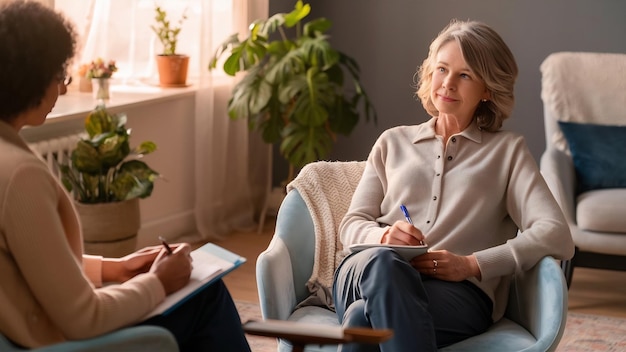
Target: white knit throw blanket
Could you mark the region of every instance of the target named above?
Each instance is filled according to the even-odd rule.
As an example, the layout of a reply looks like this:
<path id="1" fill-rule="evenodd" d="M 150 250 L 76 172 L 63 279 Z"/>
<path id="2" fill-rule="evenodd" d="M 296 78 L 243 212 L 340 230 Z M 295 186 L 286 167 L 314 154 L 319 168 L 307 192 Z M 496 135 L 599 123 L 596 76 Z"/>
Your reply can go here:
<path id="1" fill-rule="evenodd" d="M 300 303 L 297 307 L 309 305 L 325 306 L 334 309 L 331 292 L 335 270 L 343 257 L 343 248 L 338 235 L 338 228 L 349 207 L 354 192 L 360 180 L 366 163 L 361 161 L 345 162 L 337 162 L 319 161 L 306 165 L 294 180 L 287 185 L 287 192 L 293 189 L 298 190 L 309 210 L 314 226 L 316 239 L 315 244 L 314 264 L 312 274 L 307 283 L 307 287 L 312 294 L 308 299 Z"/>

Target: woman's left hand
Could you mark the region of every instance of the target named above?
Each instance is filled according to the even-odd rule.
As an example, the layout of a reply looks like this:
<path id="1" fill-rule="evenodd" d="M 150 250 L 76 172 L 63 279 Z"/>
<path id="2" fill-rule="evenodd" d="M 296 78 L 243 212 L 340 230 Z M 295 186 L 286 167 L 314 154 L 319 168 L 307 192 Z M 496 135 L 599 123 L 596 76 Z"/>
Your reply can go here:
<path id="1" fill-rule="evenodd" d="M 148 272 L 157 256 L 163 248 L 162 246 L 149 246 L 120 258 L 108 258 L 103 261 L 102 273 L 104 282 L 124 282 L 139 274 Z M 174 250 L 181 244 L 171 244 L 170 247 Z"/>
<path id="2" fill-rule="evenodd" d="M 464 256 L 460 256 L 446 250 L 434 250 L 418 256 L 411 260 L 411 265 L 422 274 L 427 275 L 442 280 L 459 282 L 471 277 L 475 277 L 480 280 L 481 278 L 480 270 L 476 259 L 474 255 Z"/>

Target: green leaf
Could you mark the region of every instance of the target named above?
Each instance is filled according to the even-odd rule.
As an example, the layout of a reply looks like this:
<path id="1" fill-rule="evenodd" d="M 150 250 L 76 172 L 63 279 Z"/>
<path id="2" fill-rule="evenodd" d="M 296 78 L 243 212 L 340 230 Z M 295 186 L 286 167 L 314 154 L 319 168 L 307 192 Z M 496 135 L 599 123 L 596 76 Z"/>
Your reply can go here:
<path id="1" fill-rule="evenodd" d="M 302 44 L 302 50 L 306 53 L 307 61 L 314 66 L 318 66 L 323 70 L 327 70 L 333 66 L 338 64 L 340 59 L 340 54 L 333 49 L 325 36 L 317 36 L 319 37 L 303 39 Z"/>
<path id="2" fill-rule="evenodd" d="M 306 37 L 314 37 L 318 35 L 322 34 L 328 31 L 332 26 L 332 22 L 325 18 L 319 18 L 310 21 L 304 25 L 303 30 L 303 35 Z"/>
<path id="3" fill-rule="evenodd" d="M 143 141 L 139 146 L 134 149 L 132 153 L 134 154 L 143 155 L 149 154 L 153 152 L 157 149 L 157 147 L 155 143 L 151 141 Z"/>
<path id="4" fill-rule="evenodd" d="M 89 113 L 85 120 L 85 128 L 91 139 L 92 138 L 97 135 L 114 131 L 117 126 L 113 124 L 113 116 L 106 111 L 103 107 L 97 107 L 96 109 Z"/>
<path id="5" fill-rule="evenodd" d="M 285 23 L 286 19 L 285 20 L 286 14 L 282 13 L 278 13 L 273 15 L 265 21 L 263 21 L 256 23 L 259 27 L 258 34 L 263 36 L 268 37 L 277 30 Z"/>
<path id="6" fill-rule="evenodd" d="M 262 75 L 253 74 L 261 68 L 259 67 L 251 71 L 233 88 L 233 95 L 228 104 L 228 111 L 229 115 L 232 119 L 243 118 L 247 118 L 259 113 L 267 104 L 272 95 L 272 86 L 266 81 Z"/>
<path id="7" fill-rule="evenodd" d="M 305 91 L 296 98 L 296 102 L 294 110 L 294 117 L 297 122 L 302 125 L 315 127 L 324 125 L 328 119 L 328 111 L 333 106 L 335 97 L 334 87 L 330 83 L 326 74 L 313 66 L 307 71 Z"/>
<path id="8" fill-rule="evenodd" d="M 102 170 L 102 161 L 97 149 L 88 141 L 84 140 L 81 140 L 77 142 L 76 148 L 72 151 L 71 156 L 71 161 L 74 168 L 80 172 L 84 173 L 93 174 L 100 174 Z"/>
<path id="9" fill-rule="evenodd" d="M 101 160 L 103 169 L 108 169 L 116 166 L 128 156 L 130 152 L 130 148 L 127 134 L 111 134 L 110 136 L 104 139 L 97 149 Z"/>
<path id="10" fill-rule="evenodd" d="M 285 27 L 290 28 L 297 24 L 310 13 L 311 8 L 309 4 L 305 4 L 300 0 L 298 0 L 295 5 L 295 7 L 293 11 L 285 15 Z"/>
<path id="11" fill-rule="evenodd" d="M 264 120 L 258 125 L 258 129 L 262 132 L 262 139 L 267 143 L 272 144 L 280 141 L 281 137 L 281 133 L 285 125 L 283 119 L 278 116 L 271 116 Z"/>
<path id="12" fill-rule="evenodd" d="M 280 146 L 280 150 L 290 164 L 297 168 L 301 168 L 308 163 L 318 160 L 324 159 L 330 153 L 333 143 L 333 137 L 328 133 L 324 127 L 305 127 L 292 123 L 285 128 L 283 135 L 283 140 Z"/>
<path id="13" fill-rule="evenodd" d="M 356 126 L 359 120 L 359 115 L 352 104 L 345 99 L 341 99 L 335 106 L 333 111 L 331 112 L 329 120 L 329 126 L 331 130 L 337 133 L 348 136 L 353 130 Z"/>
<path id="14" fill-rule="evenodd" d="M 304 57 L 304 51 L 294 46 L 293 42 L 285 41 L 275 41 L 269 46 L 268 51 L 274 59 L 268 61 L 265 75 L 268 82 L 272 84 L 279 84 L 288 80 L 293 76 L 301 73 L 306 70 L 306 63 Z"/>
<path id="15" fill-rule="evenodd" d="M 299 96 L 305 94 L 308 90 L 308 83 L 305 76 L 299 75 L 292 75 L 290 79 L 281 83 L 278 87 L 278 100 L 284 104 L 288 104 L 293 101 Z"/>
<path id="16" fill-rule="evenodd" d="M 85 173 L 81 173 L 80 177 L 85 193 L 85 197 L 80 201 L 87 203 L 109 202 L 109 199 L 106 193 L 102 192 L 103 188 L 101 184 L 106 178 L 101 175 L 94 175 Z"/>
<path id="17" fill-rule="evenodd" d="M 238 34 L 236 33 L 226 38 L 223 42 L 219 44 L 215 51 L 215 52 L 211 58 L 210 57 L 208 69 L 211 70 L 215 69 L 217 65 L 218 59 L 224 54 L 231 48 L 239 44 Z"/>
<path id="18" fill-rule="evenodd" d="M 121 165 L 111 185 L 111 190 L 117 199 L 124 200 L 130 199 L 138 197 L 143 198 L 150 196 L 153 189 L 153 183 L 159 175 L 157 172 L 148 167 L 145 162 L 137 160 L 130 160 Z"/>

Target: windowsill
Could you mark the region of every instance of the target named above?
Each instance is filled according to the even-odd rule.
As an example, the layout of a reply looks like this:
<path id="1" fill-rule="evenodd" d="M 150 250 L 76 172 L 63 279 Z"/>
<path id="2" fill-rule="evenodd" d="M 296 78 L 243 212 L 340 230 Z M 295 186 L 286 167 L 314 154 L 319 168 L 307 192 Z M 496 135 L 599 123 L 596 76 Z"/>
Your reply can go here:
<path id="1" fill-rule="evenodd" d="M 176 88 L 166 88 L 150 84 L 134 84 L 118 85 L 114 83 L 111 86 L 111 100 L 107 104 L 107 108 L 113 112 L 123 109 L 136 107 L 151 104 L 157 101 L 161 101 L 178 98 L 182 96 L 194 94 L 198 88 L 198 84 L 190 84 L 186 87 Z M 77 119 L 84 119 L 87 114 L 95 108 L 96 102 L 91 92 L 78 92 L 76 83 L 69 86 L 67 93 L 59 97 L 54 107 L 47 117 L 46 124 Z"/>

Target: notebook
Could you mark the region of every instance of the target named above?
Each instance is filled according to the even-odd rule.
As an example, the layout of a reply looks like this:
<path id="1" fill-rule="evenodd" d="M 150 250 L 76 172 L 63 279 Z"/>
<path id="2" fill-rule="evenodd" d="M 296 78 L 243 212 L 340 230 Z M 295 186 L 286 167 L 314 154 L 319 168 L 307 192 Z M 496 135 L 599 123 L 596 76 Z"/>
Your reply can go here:
<path id="1" fill-rule="evenodd" d="M 360 244 L 354 244 L 349 246 L 348 249 L 351 252 L 356 252 L 361 251 L 368 248 L 377 247 L 383 247 L 390 248 L 394 250 L 400 254 L 405 260 L 409 261 L 413 258 L 425 253 L 429 250 L 427 245 L 414 246 L 385 244 L 369 243 L 362 243 Z"/>

